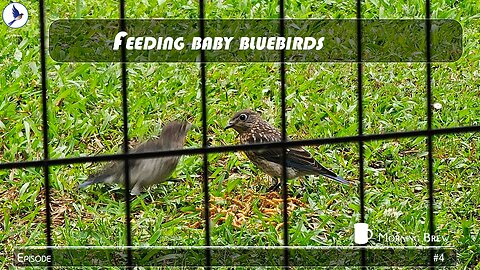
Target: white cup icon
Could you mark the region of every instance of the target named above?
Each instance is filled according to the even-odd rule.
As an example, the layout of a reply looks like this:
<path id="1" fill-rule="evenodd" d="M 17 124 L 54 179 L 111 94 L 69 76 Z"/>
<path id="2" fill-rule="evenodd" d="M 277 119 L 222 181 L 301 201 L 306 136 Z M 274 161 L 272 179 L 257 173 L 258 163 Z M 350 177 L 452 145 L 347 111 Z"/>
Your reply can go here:
<path id="1" fill-rule="evenodd" d="M 373 233 L 369 228 L 368 230 L 368 224 L 366 223 L 357 223 L 355 224 L 354 225 L 354 242 L 357 244 L 366 244 L 371 237 L 372 239 Z"/>

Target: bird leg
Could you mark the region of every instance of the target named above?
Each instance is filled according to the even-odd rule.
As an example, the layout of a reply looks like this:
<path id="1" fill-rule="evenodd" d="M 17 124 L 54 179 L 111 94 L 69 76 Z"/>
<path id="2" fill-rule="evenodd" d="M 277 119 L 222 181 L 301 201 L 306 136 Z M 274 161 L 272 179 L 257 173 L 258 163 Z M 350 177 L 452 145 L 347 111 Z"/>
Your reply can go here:
<path id="1" fill-rule="evenodd" d="M 278 191 L 279 188 L 281 183 L 280 183 L 276 177 L 272 177 L 272 184 L 267 190 L 267 192 L 276 191 Z"/>

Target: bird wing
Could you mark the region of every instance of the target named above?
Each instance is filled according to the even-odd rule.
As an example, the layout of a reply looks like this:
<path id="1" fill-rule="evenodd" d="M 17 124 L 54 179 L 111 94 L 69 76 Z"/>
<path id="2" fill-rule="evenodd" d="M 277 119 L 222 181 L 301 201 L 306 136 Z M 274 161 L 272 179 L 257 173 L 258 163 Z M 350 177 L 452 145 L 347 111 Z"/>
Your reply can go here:
<path id="1" fill-rule="evenodd" d="M 17 18 L 20 14 L 20 13 L 13 4 L 12 14 L 13 13 L 14 18 Z"/>
<path id="2" fill-rule="evenodd" d="M 294 169 L 295 170 L 304 172 L 307 174 L 319 174 L 344 184 L 348 184 L 350 183 L 333 172 L 324 167 L 317 161 L 313 157 L 308 151 L 301 147 L 295 147 L 286 149 L 286 166 Z M 279 131 L 275 129 L 274 130 L 270 129 L 266 132 L 257 131 L 251 134 L 246 138 L 244 138 L 244 142 L 251 144 L 259 143 L 276 142 L 281 141 L 281 135 Z M 283 164 L 282 155 L 282 148 L 267 148 L 253 151 L 257 157 L 279 164 Z"/>
<path id="3" fill-rule="evenodd" d="M 264 143 L 275 142 L 281 142 L 281 136 L 280 132 L 276 129 L 270 127 L 266 127 L 268 128 L 255 129 L 245 135 L 245 137 L 240 139 L 245 143 L 252 144 Z M 263 148 L 258 150 L 253 151 L 257 157 L 276 163 L 281 164 L 282 162 L 282 148 Z M 287 149 L 287 166 L 290 166 L 289 157 L 293 149 Z M 295 159 L 295 156 L 291 156 L 291 160 Z"/>
<path id="4" fill-rule="evenodd" d="M 106 182 L 111 183 L 111 182 L 120 181 L 118 173 L 116 176 L 117 171 L 118 172 L 123 173 L 123 163 L 119 161 L 114 161 L 116 162 L 111 162 L 104 167 L 98 172 L 94 174 L 90 175 L 86 181 L 79 185 L 79 188 L 83 188 L 96 183 L 102 183 Z"/>
<path id="5" fill-rule="evenodd" d="M 309 152 L 304 149 L 299 147 L 300 148 L 288 148 L 286 151 L 286 166 L 298 171 L 305 172 L 305 174 L 313 174 L 322 175 L 329 178 L 334 180 L 343 184 L 350 184 L 350 182 L 344 179 L 328 169 L 323 166 L 317 161 L 313 157 Z M 282 148 L 278 148 L 274 149 L 270 149 L 257 154 L 269 161 L 274 162 L 278 164 L 282 164 Z"/>
<path id="6" fill-rule="evenodd" d="M 262 123 L 260 127 L 254 128 L 249 132 L 244 134 L 244 137 L 240 139 L 245 143 L 249 144 L 253 144 L 275 142 L 281 142 L 281 135 L 280 131 L 267 123 Z M 310 154 L 302 148 L 288 148 L 287 151 L 287 166 L 295 168 L 302 166 L 303 163 L 310 164 L 314 164 L 316 162 Z M 261 158 L 275 163 L 282 164 L 282 148 L 266 148 L 262 149 L 253 151 L 257 156 Z"/>
<path id="7" fill-rule="evenodd" d="M 322 166 L 315 160 L 311 154 L 302 148 L 287 148 L 286 151 L 286 166 L 294 169 L 313 173 L 317 173 L 321 170 L 326 169 Z M 267 148 L 255 152 L 258 156 L 264 159 L 278 164 L 282 164 L 282 148 Z"/>

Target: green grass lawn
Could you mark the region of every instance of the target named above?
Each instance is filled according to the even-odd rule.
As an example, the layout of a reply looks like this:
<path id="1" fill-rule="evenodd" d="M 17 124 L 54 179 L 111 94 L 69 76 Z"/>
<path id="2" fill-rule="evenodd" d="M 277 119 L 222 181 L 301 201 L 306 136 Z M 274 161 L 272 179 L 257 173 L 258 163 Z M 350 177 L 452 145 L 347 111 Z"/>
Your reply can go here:
<path id="1" fill-rule="evenodd" d="M 47 57 L 50 159 L 117 153 L 123 140 L 122 125 L 121 71 L 119 64 L 93 63 L 58 63 Z M 395 245 L 426 245 L 422 234 L 428 231 L 427 147 L 425 137 L 365 142 L 365 185 L 366 220 L 375 232 L 416 236 L 421 241 L 402 243 L 377 243 Z M 21 29 L 10 29 L 4 24 L 0 28 L 0 101 L 0 162 L 39 160 L 43 155 L 39 44 L 38 5 L 37 1 L 23 1 L 30 13 L 29 23 Z M 468 133 L 434 137 L 435 219 L 437 234 L 449 237 L 442 245 L 455 246 L 459 252 L 459 269 L 480 269 L 480 134 Z M 292 139 L 304 139 L 351 136 L 357 134 L 357 82 L 356 63 L 296 63 L 287 65 L 287 132 Z M 188 120 L 195 125 L 187 137 L 186 148 L 201 147 L 202 130 L 199 65 L 191 63 L 128 63 L 129 137 L 135 143 L 158 135 L 164 123 L 177 119 Z M 53 245 L 125 245 L 123 187 L 97 185 L 80 191 L 76 186 L 104 164 L 89 163 L 51 167 Z M 135 245 L 204 245 L 202 177 L 202 155 L 184 156 L 174 175 L 181 183 L 170 182 L 153 187 L 132 202 L 132 240 Z M 433 102 L 443 105 L 433 111 L 433 128 L 440 128 L 480 124 L 480 1 L 432 1 L 432 18 L 453 18 L 461 23 L 464 31 L 464 51 L 461 59 L 453 63 L 436 63 L 432 65 Z M 247 107 L 262 111 L 265 119 L 280 128 L 280 112 L 279 65 L 272 63 L 207 63 L 207 131 L 210 144 L 214 146 L 237 144 L 235 131 L 222 129 L 234 112 Z M 426 110 L 426 76 L 424 63 L 366 63 L 364 67 L 364 131 L 368 134 L 425 129 L 427 125 Z M 360 212 L 358 188 L 339 185 L 321 177 L 308 177 L 289 181 L 290 195 L 300 201 L 290 213 L 290 245 L 353 245 L 353 224 L 359 222 Z M 43 190 L 44 181 L 42 168 L 0 170 L 0 266 L 7 267 L 12 264 L 13 246 L 45 245 L 45 204 Z M 226 198 L 246 198 L 252 192 L 260 197 L 268 186 L 269 177 L 260 171 L 241 153 L 222 153 L 208 155 L 211 198 L 225 198 L 211 201 L 215 207 L 228 208 L 234 203 Z M 281 213 L 266 214 L 259 208 L 261 201 L 253 199 L 251 214 L 239 226 L 220 213 L 212 215 L 212 245 L 282 245 Z M 118 1 L 77 0 L 65 3 L 46 1 L 47 24 L 59 18 L 118 18 Z M 197 1 L 127 0 L 127 18 L 199 18 Z M 278 18 L 277 2 L 225 0 L 206 2 L 206 18 Z M 349 180 L 358 180 L 358 143 L 306 147 L 321 163 Z M 355 1 L 320 1 L 286 0 L 286 15 L 290 18 L 355 18 Z M 425 12 L 423 1 L 409 0 L 397 4 L 393 1 L 369 0 L 363 4 L 363 16 L 367 18 L 422 18 Z"/>

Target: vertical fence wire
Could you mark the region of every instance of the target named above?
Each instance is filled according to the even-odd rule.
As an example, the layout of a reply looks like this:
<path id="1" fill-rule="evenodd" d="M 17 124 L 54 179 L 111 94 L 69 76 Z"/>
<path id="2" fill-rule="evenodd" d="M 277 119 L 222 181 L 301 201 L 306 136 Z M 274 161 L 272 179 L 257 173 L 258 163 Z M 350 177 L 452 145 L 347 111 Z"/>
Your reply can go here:
<path id="1" fill-rule="evenodd" d="M 206 151 L 203 151 L 203 188 L 204 196 L 205 230 L 205 244 L 206 248 L 205 253 L 205 267 L 209 270 L 211 267 L 211 252 L 210 248 L 211 244 L 210 227 L 209 187 L 208 178 L 208 156 Z M 200 63 L 201 91 L 202 113 L 202 146 L 205 150 L 208 146 L 207 127 L 207 108 L 206 85 L 206 59 L 205 52 L 202 47 L 200 51 Z M 205 36 L 205 5 L 204 0 L 199 0 L 199 24 L 200 36 L 203 40 Z"/>
<path id="2" fill-rule="evenodd" d="M 283 206 L 282 210 L 283 226 L 283 245 L 285 246 L 283 254 L 283 263 L 284 269 L 287 269 L 289 265 L 289 247 L 288 220 L 288 180 L 286 163 L 287 165 L 287 146 L 283 143 L 287 142 L 286 120 L 286 76 L 285 55 L 285 51 L 283 48 L 280 52 L 280 81 L 281 103 L 281 129 L 282 151 L 282 178 L 281 176 L 282 189 L 281 187 Z M 279 0 L 279 33 L 281 37 L 285 37 L 285 5 L 284 0 Z"/>
<path id="3" fill-rule="evenodd" d="M 434 185 L 433 162 L 433 144 L 432 121 L 432 103 L 433 95 L 432 97 L 431 64 L 431 25 L 430 16 L 431 12 L 430 7 L 430 0 L 426 0 L 425 6 L 426 12 L 426 59 L 426 77 L 427 103 L 426 101 L 427 109 L 427 140 L 428 162 L 428 197 L 429 207 L 428 211 L 429 231 L 430 236 L 435 235 L 434 210 Z M 431 249 L 429 260 L 430 266 L 434 267 L 434 254 Z M 434 246 L 435 244 L 431 236 L 429 239 L 429 246 Z"/>
<path id="4" fill-rule="evenodd" d="M 361 0 L 356 0 L 356 15 L 357 37 L 357 113 L 358 129 L 358 133 L 360 140 L 363 135 L 363 74 L 362 51 L 362 17 Z M 359 163 L 359 187 L 360 209 L 360 222 L 363 223 L 365 222 L 365 196 L 364 169 L 364 143 L 363 139 L 358 141 Z M 361 248 L 360 252 L 361 260 L 360 265 L 365 268 L 366 265 L 366 259 L 365 250 Z"/>
<path id="5" fill-rule="evenodd" d="M 361 0 L 357 0 L 357 4 L 356 8 L 357 12 L 357 64 L 357 108 L 358 134 L 360 137 L 363 136 L 363 74 L 362 51 L 362 41 Z M 364 140 L 359 140 L 359 178 L 360 212 L 360 221 L 363 222 L 365 221 L 365 214 L 364 191 Z"/>
<path id="6" fill-rule="evenodd" d="M 128 152 L 129 154 L 128 122 L 128 81 L 126 49 L 124 45 L 121 48 L 121 63 L 122 97 L 123 126 L 123 151 L 126 156 L 124 160 L 124 175 L 125 187 L 124 191 L 125 201 L 126 241 L 127 263 L 127 267 L 133 267 L 132 254 L 131 220 L 130 197 L 130 182 L 129 163 L 129 159 Z M 120 12 L 120 27 L 121 31 L 126 31 L 125 12 L 125 0 L 120 0 L 119 6 Z"/>
<path id="7" fill-rule="evenodd" d="M 52 251 L 50 247 L 52 246 L 51 223 L 50 194 L 50 176 L 49 151 L 48 128 L 48 119 L 47 96 L 47 88 L 48 90 L 47 81 L 46 59 L 45 23 L 45 17 L 44 0 L 39 0 L 39 12 L 40 34 L 40 51 L 41 73 L 42 118 L 43 134 L 43 146 L 44 150 L 43 167 L 44 178 L 45 200 L 45 231 L 46 235 L 47 255 L 49 255 L 52 260 L 48 262 L 48 266 L 50 269 L 53 265 L 53 260 Z"/>

